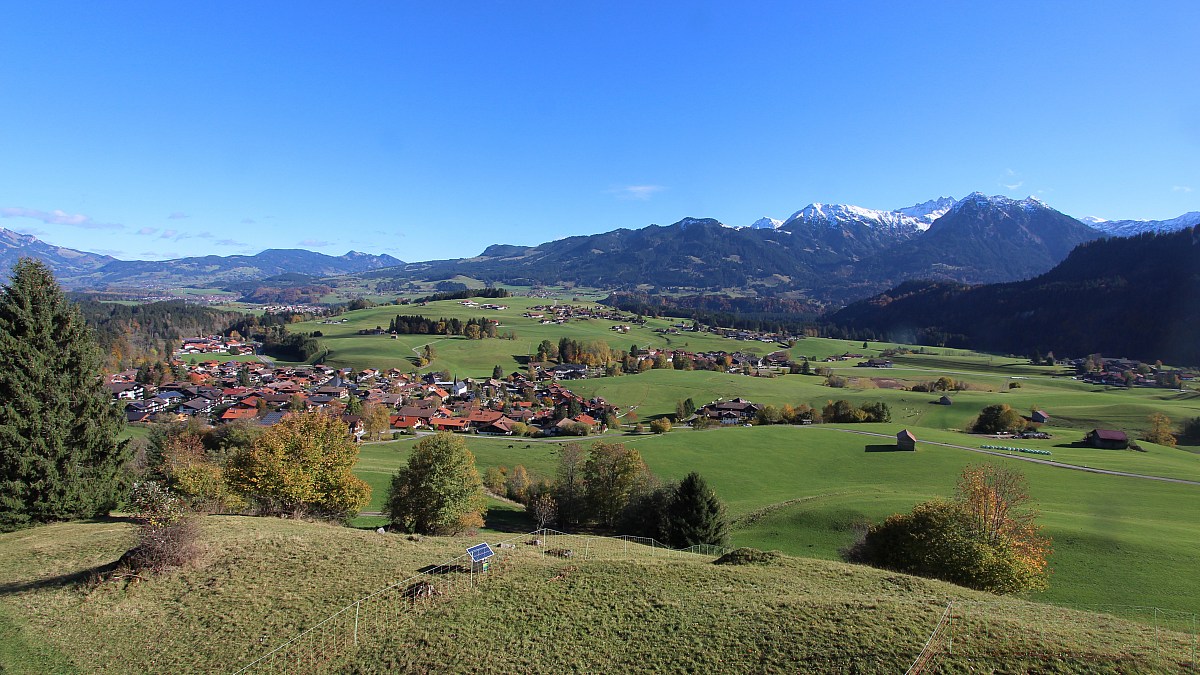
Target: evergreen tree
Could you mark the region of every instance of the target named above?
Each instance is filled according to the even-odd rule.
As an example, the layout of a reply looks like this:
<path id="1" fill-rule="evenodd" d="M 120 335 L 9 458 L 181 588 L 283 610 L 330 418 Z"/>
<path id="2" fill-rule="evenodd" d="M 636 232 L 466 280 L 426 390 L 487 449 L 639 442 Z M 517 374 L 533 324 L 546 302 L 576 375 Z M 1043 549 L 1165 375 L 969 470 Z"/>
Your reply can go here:
<path id="1" fill-rule="evenodd" d="M 701 544 L 724 545 L 727 539 L 729 527 L 723 504 L 698 473 L 693 471 L 680 483 L 668 507 L 667 514 L 667 526 L 670 545 L 680 548 Z"/>
<path id="2" fill-rule="evenodd" d="M 77 307 L 68 302 L 49 269 L 43 263 L 24 257 L 14 266 L 11 281 L 0 296 L 0 529 L 11 529 L 29 524 L 100 515 L 114 508 L 125 487 L 123 468 L 131 453 L 128 442 L 116 440 L 123 424 L 122 411 L 111 403 L 111 395 L 102 383 L 102 356 Z"/>

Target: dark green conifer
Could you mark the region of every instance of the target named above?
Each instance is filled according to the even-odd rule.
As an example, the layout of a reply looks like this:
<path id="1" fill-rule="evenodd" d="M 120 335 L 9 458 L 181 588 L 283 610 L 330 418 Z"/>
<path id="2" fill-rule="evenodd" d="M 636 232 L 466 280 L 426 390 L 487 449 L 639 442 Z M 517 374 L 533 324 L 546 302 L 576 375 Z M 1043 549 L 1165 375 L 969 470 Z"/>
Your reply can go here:
<path id="1" fill-rule="evenodd" d="M 95 340 L 76 306 L 67 300 L 50 271 L 43 263 L 24 257 L 14 266 L 10 282 L 0 295 L 0 529 L 7 530 L 37 523 L 102 515 L 115 506 L 125 487 L 123 467 L 131 454 L 127 441 L 117 441 L 123 424 L 122 411 L 111 403 L 111 395 L 102 380 L 102 359 Z"/>
<path id="2" fill-rule="evenodd" d="M 690 472 L 678 486 L 668 508 L 667 522 L 671 545 L 678 548 L 701 544 L 724 545 L 727 539 L 729 527 L 723 504 L 697 472 Z"/>

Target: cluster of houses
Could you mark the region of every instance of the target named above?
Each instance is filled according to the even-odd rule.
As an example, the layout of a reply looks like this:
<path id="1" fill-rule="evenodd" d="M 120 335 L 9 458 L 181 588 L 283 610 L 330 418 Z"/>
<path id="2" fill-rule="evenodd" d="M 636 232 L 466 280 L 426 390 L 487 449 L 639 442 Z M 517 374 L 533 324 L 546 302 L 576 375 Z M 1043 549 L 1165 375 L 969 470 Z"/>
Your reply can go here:
<path id="1" fill-rule="evenodd" d="M 555 303 L 548 305 L 536 305 L 523 313 L 523 317 L 537 321 L 542 325 L 565 324 L 572 320 L 584 320 L 601 319 L 616 322 L 627 332 L 632 324 L 638 323 L 636 318 L 616 310 L 601 306 L 592 306 Z M 613 327 L 614 331 L 619 328 Z"/>
<path id="2" fill-rule="evenodd" d="M 187 367 L 187 379 L 154 386 L 136 382 L 136 370 L 111 375 L 106 382 L 116 404 L 123 404 L 129 423 L 170 422 L 196 417 L 215 424 L 254 419 L 258 424 L 270 426 L 292 412 L 317 409 L 340 415 L 357 438 L 365 432 L 363 417 L 346 412 L 352 400 L 382 406 L 388 413 L 390 430 L 454 431 L 508 436 L 519 422 L 550 436 L 560 433 L 603 432 L 607 421 L 621 412 L 601 398 L 585 398 L 568 390 L 550 374 L 541 373 L 534 381 L 517 372 L 503 379 L 441 381 L 430 375 L 420 376 L 392 369 L 385 371 L 370 368 L 360 371 L 322 367 L 271 367 L 258 362 L 208 361 Z"/>
<path id="3" fill-rule="evenodd" d="M 176 351 L 176 355 L 215 354 L 254 354 L 257 347 L 254 343 L 218 335 L 204 337 L 188 338 L 183 340 L 181 346 Z"/>
<path id="4" fill-rule="evenodd" d="M 460 304 L 469 308 L 475 308 L 495 311 L 508 309 L 508 305 L 503 305 L 491 303 L 479 303 L 468 299 L 466 300 L 462 300 Z"/>
<path id="5" fill-rule="evenodd" d="M 1136 360 L 1123 358 L 1105 358 L 1099 360 L 1100 370 L 1089 370 L 1088 359 L 1070 359 L 1065 362 L 1074 367 L 1079 374 L 1079 379 L 1090 384 L 1114 386 L 1169 387 L 1178 387 L 1180 383 L 1195 381 L 1200 374 L 1189 370 L 1168 370 L 1157 364 L 1148 364 Z"/>

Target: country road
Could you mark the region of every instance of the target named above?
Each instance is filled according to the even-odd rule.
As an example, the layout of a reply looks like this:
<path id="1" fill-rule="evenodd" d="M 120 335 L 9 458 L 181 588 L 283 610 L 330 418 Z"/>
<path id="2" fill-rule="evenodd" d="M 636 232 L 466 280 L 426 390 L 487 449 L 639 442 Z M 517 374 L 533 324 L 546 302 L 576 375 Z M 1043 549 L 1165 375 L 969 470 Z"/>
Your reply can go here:
<path id="1" fill-rule="evenodd" d="M 1087 467 L 1048 460 L 1010 454 L 965 446 L 929 441 L 918 441 L 923 443 L 957 449 L 967 450 L 973 452 L 1046 465 L 1061 468 L 1101 474 L 1200 486 L 1200 481 L 1125 472 Z M 864 431 L 844 429 L 834 429 L 834 431 L 884 438 L 895 439 L 892 435 Z"/>

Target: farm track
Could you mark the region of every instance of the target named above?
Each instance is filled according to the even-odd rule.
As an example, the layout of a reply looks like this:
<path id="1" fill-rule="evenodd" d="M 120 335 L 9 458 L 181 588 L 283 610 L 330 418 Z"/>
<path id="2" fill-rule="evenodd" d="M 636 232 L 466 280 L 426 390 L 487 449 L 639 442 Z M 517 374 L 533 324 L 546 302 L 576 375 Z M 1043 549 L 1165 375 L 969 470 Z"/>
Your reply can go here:
<path id="1" fill-rule="evenodd" d="M 1095 468 L 1054 461 L 1016 455 L 959 445 L 930 441 L 918 441 L 923 443 L 984 454 L 1040 464 L 1054 467 L 1101 474 L 1200 486 L 1200 481 L 1191 480 Z M 844 429 L 834 429 L 834 431 L 891 439 L 891 435 L 872 432 Z"/>

